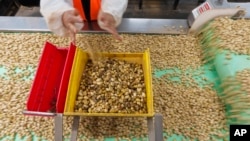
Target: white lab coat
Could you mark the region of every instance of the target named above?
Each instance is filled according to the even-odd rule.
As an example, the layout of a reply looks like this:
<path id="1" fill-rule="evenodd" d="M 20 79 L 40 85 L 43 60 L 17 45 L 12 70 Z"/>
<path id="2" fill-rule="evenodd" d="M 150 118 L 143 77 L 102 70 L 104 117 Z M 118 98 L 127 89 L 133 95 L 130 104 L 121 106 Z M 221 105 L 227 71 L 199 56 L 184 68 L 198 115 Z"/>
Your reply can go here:
<path id="1" fill-rule="evenodd" d="M 69 36 L 68 30 L 65 28 L 62 22 L 62 15 L 65 11 L 72 10 L 74 9 L 72 0 L 40 0 L 40 11 L 43 17 L 44 17 L 48 27 L 52 32 L 60 36 Z M 126 11 L 128 0 L 102 0 L 101 3 L 101 9 L 105 12 L 111 14 L 114 18 L 116 22 L 116 26 L 117 26 L 121 23 L 122 17 L 125 11 Z M 79 31 L 85 25 L 82 23 L 77 23 L 78 24 L 74 24 Z M 99 26 L 103 29 L 102 24 L 99 20 L 98 22 Z"/>

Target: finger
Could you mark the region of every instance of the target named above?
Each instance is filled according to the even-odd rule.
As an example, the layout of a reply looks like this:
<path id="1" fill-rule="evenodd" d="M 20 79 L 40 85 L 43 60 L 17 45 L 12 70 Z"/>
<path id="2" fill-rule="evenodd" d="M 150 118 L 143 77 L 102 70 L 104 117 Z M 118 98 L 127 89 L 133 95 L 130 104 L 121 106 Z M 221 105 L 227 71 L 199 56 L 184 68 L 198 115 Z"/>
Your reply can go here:
<path id="1" fill-rule="evenodd" d="M 75 43 L 75 38 L 77 30 L 73 24 L 68 24 L 69 34 L 70 32 L 70 37 L 72 42 Z"/>
<path id="2" fill-rule="evenodd" d="M 105 30 L 106 30 L 113 35 L 114 38 L 121 41 L 122 39 L 120 35 L 118 33 L 115 27 L 111 26 L 107 26 L 106 28 L 105 26 Z"/>
<path id="3" fill-rule="evenodd" d="M 71 42 L 74 44 L 75 44 L 76 40 L 76 34 L 73 32 L 69 31 L 70 36 L 69 34 Z"/>
<path id="4" fill-rule="evenodd" d="M 73 12 L 74 15 L 76 16 L 80 15 L 78 10 L 76 9 L 74 9 Z"/>
<path id="5" fill-rule="evenodd" d="M 117 33 L 118 34 L 113 34 L 113 37 L 118 40 L 121 41 L 122 41 L 122 37 Z"/>
<path id="6" fill-rule="evenodd" d="M 107 20 L 103 20 L 102 22 L 104 27 L 110 28 L 115 27 L 115 26 L 114 22 Z"/>
<path id="7" fill-rule="evenodd" d="M 74 33 L 70 32 L 70 39 L 74 46 L 76 43 L 76 35 Z"/>
<path id="8" fill-rule="evenodd" d="M 75 26 L 71 23 L 69 23 L 68 26 L 68 30 L 73 33 L 76 34 L 77 32 L 77 30 Z"/>
<path id="9" fill-rule="evenodd" d="M 83 19 L 79 16 L 75 16 L 71 17 L 71 20 L 69 20 L 73 23 L 82 23 L 83 21 Z"/>

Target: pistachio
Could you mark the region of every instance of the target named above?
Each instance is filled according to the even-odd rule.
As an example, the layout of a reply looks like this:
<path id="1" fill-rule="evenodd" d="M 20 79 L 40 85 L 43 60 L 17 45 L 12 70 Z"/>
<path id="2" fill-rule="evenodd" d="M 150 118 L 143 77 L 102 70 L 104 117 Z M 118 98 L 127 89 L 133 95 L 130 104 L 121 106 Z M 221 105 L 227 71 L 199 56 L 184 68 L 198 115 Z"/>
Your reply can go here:
<path id="1" fill-rule="evenodd" d="M 93 63 L 90 61 L 87 63 L 84 71 L 80 85 L 85 88 L 85 93 L 92 93 L 95 91 L 99 92 L 95 94 L 84 95 L 84 98 L 80 95 L 83 93 L 83 90 L 79 90 L 79 91 L 75 108 L 75 112 L 80 110 L 78 109 L 83 107 L 88 111 L 100 113 L 104 113 L 108 112 L 115 113 L 121 112 L 122 113 L 143 113 L 147 112 L 146 107 L 146 100 L 144 80 L 139 77 L 143 77 L 142 65 L 139 65 L 120 60 L 109 58 L 102 58 L 102 61 Z M 108 76 L 109 77 L 108 81 L 101 81 Z M 103 103 L 107 103 L 108 106 L 103 107 Z M 130 110 L 126 109 L 130 106 Z M 129 84 L 129 81 L 134 82 Z M 117 108 L 112 108 L 115 106 Z M 90 108 L 92 110 L 87 110 Z M 85 99 L 84 102 L 82 99 Z M 115 68 L 119 67 L 119 69 Z M 131 81 L 131 77 L 133 78 Z"/>

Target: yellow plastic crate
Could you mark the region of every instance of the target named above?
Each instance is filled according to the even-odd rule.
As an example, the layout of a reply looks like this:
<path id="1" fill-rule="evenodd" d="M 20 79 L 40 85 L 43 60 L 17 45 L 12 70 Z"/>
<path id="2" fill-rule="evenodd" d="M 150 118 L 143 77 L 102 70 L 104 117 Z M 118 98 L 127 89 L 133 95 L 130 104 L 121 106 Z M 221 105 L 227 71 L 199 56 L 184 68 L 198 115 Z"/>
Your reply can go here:
<path id="1" fill-rule="evenodd" d="M 79 90 L 81 78 L 83 72 L 87 62 L 89 58 L 87 53 L 81 49 L 77 47 L 76 52 L 74 58 L 72 69 L 70 76 L 65 106 L 64 111 L 64 115 L 73 116 L 114 116 L 119 117 L 123 116 L 138 117 L 152 117 L 154 114 L 153 107 L 153 103 L 152 82 L 152 78 L 150 60 L 150 54 L 148 49 L 143 53 L 101 53 L 102 56 L 106 57 L 119 59 L 124 60 L 130 62 L 138 63 L 143 65 L 144 77 L 145 85 L 146 89 L 147 107 L 147 113 L 139 114 L 135 114 L 113 113 L 92 113 L 76 112 L 74 111 L 75 101 Z"/>

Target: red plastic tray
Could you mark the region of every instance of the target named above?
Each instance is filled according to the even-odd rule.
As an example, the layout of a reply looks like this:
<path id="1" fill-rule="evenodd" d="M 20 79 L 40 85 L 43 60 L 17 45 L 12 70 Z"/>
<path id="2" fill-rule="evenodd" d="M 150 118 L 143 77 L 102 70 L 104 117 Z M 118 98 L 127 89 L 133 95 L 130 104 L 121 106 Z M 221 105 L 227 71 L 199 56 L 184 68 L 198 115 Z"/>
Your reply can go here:
<path id="1" fill-rule="evenodd" d="M 46 41 L 40 60 L 31 89 L 27 102 L 27 111 L 36 112 L 43 112 L 62 113 L 64 109 L 69 79 L 76 48 L 72 43 L 69 48 L 59 48 L 52 44 Z"/>

